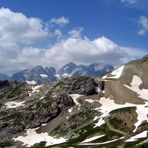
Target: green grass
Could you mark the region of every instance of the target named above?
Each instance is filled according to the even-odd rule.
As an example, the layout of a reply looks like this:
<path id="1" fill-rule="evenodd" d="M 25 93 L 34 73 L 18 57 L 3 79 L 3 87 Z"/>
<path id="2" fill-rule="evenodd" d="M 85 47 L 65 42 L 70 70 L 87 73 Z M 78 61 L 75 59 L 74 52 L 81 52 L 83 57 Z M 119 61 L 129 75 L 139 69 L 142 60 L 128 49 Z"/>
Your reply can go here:
<path id="1" fill-rule="evenodd" d="M 93 118 L 98 114 L 98 112 L 93 110 L 88 110 L 90 111 L 86 110 L 88 111 L 84 111 L 74 115 L 69 118 L 69 120 L 60 125 L 53 131 L 53 135 L 66 135 L 70 130 L 73 133 L 77 132 L 80 128 L 82 128 L 87 125 L 92 123 Z"/>
<path id="2" fill-rule="evenodd" d="M 114 117 L 114 118 L 109 119 L 110 124 L 116 129 L 120 130 L 124 132 L 127 132 L 127 127 L 126 123 L 122 120 L 117 118 L 118 117 Z"/>
<path id="3" fill-rule="evenodd" d="M 112 111 L 110 112 L 111 114 L 119 112 L 127 112 L 131 113 L 131 111 L 136 110 L 136 107 L 123 107 L 125 108 L 120 108 Z"/>
<path id="4" fill-rule="evenodd" d="M 47 142 L 43 141 L 42 142 L 34 144 L 31 148 L 45 148 L 46 143 Z"/>
<path id="5" fill-rule="evenodd" d="M 148 138 L 141 138 L 136 141 L 130 142 L 128 142 L 126 143 L 125 148 L 132 148 L 130 147 L 135 148 L 147 148 L 148 146 L 148 142 L 146 143 L 144 143 L 140 145 L 139 143 L 147 139 Z"/>
<path id="6" fill-rule="evenodd" d="M 2 140 L 4 141 L 0 141 L 0 148 L 2 148 L 11 147 L 13 144 L 14 143 L 10 140 Z"/>
<path id="7" fill-rule="evenodd" d="M 17 96 L 21 94 L 22 92 L 21 86 L 19 85 L 14 86 L 11 90 L 10 88 L 10 91 L 8 96 L 6 97 L 11 98 L 12 98 Z"/>
<path id="8" fill-rule="evenodd" d="M 110 132 L 108 128 L 105 124 L 100 127 L 98 127 L 94 128 L 94 124 L 89 124 L 89 125 L 84 127 L 77 131 L 75 131 L 75 134 L 79 134 L 80 135 L 76 138 L 72 138 L 71 136 L 71 139 L 69 141 L 59 145 L 54 145 L 58 147 L 58 146 L 62 148 L 66 148 L 71 146 L 74 147 L 78 148 L 80 147 L 84 147 L 82 146 L 78 146 L 77 144 L 85 140 L 86 139 L 95 135 L 101 135 L 105 134 L 105 136 L 93 141 L 94 143 L 97 142 L 95 143 L 99 142 L 102 143 L 100 142 L 104 142 L 115 139 L 120 138 L 122 135 L 119 134 L 111 131 Z M 48 148 L 52 147 L 53 146 L 49 146 Z M 121 139 L 120 142 L 121 144 Z"/>

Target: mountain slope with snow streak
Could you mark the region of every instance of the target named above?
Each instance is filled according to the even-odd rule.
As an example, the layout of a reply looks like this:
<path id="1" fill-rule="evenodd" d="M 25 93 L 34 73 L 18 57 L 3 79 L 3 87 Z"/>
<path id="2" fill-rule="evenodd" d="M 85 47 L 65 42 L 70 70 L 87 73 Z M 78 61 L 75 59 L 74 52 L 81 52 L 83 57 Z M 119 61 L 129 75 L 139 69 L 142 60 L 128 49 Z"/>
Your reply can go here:
<path id="1" fill-rule="evenodd" d="M 77 77 L 71 77 L 63 79 L 51 84 L 42 85 L 38 85 L 33 81 L 29 81 L 26 83 L 21 83 L 5 81 L 0 81 L 0 97 L 1 95 L 0 104 L 1 106 L 0 111 L 0 131 L 0 148 L 2 144 L 20 147 L 18 148 L 37 147 L 49 148 L 52 147 L 74 147 L 78 148 L 85 147 L 104 147 L 108 148 L 113 147 L 123 147 L 127 148 L 132 147 L 147 147 L 148 143 L 148 76 L 148 58 L 146 55 L 143 59 L 130 62 L 118 68 L 99 78 L 83 77 L 85 76 Z M 41 73 L 41 76 L 46 77 L 43 73 Z M 67 66 L 64 70 L 68 70 Z M 98 69 L 97 64 L 95 69 Z"/>

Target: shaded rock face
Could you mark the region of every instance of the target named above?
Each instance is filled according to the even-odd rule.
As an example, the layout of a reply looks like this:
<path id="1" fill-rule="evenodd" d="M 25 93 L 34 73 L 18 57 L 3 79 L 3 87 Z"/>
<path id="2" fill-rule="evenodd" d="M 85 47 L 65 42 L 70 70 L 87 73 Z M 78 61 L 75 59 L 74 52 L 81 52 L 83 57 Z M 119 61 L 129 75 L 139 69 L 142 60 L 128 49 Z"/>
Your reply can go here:
<path id="1" fill-rule="evenodd" d="M 27 92 L 31 90 L 30 85 L 28 89 L 26 84 L 5 81 L 1 81 L 0 84 L 2 88 L 3 86 L 3 90 L 5 93 L 4 97 L 0 92 L 1 97 L 2 97 L 0 101 L 1 108 L 0 109 L 0 137 L 2 138 L 6 137 L 10 137 L 14 134 L 21 133 L 24 129 L 29 128 L 34 128 L 38 127 L 42 124 L 44 124 L 52 120 L 58 116 L 62 111 L 74 105 L 74 103 L 72 99 L 68 94 L 62 93 L 61 93 L 57 95 L 55 97 L 49 88 L 48 93 L 44 94 L 44 99 L 37 99 L 38 95 L 34 94 L 35 95 L 29 97 Z M 25 104 L 19 107 L 10 108 L 6 107 L 5 103 L 7 102 L 11 102 L 12 99 L 15 102 L 25 101 Z"/>
<path id="2" fill-rule="evenodd" d="M 28 105 L 28 110 L 30 110 L 30 114 L 32 111 L 34 114 L 32 118 L 33 124 L 32 123 L 28 126 L 32 128 L 36 127 L 36 123 L 39 127 L 40 124 L 42 124 L 46 123 L 50 121 L 56 117 L 61 113 L 61 111 L 68 107 L 70 107 L 74 105 L 74 103 L 71 97 L 66 94 L 61 94 L 55 97 L 55 98 L 48 94 L 44 99 L 34 103 L 29 106 Z"/>
<path id="3" fill-rule="evenodd" d="M 98 86 L 101 91 L 105 90 L 105 81 L 99 81 Z"/>
<path id="4" fill-rule="evenodd" d="M 7 80 L 3 81 L 0 81 L 0 89 L 5 88 L 3 87 L 8 87 L 9 85 L 9 81 Z"/>
<path id="5" fill-rule="evenodd" d="M 45 67 L 45 68 L 41 66 L 36 66 L 35 68 L 31 69 L 27 69 L 20 72 L 16 73 L 12 75 L 11 80 L 14 80 L 22 82 L 31 81 L 35 81 L 39 84 L 47 84 L 47 83 L 56 81 L 56 77 L 55 76 L 56 72 L 55 68 L 51 67 L 47 68 L 49 67 Z"/>
<path id="6" fill-rule="evenodd" d="M 49 122 L 56 118 L 60 113 L 75 105 L 72 98 L 68 95 L 70 94 L 74 94 L 91 95 L 97 94 L 96 88 L 98 85 L 94 79 L 87 77 L 82 77 L 78 78 L 68 78 L 61 81 L 57 83 L 53 84 L 45 89 L 42 94 L 43 98 L 41 100 L 37 93 L 31 96 L 29 96 L 28 92 L 32 90 L 31 86 L 28 85 L 24 83 L 18 83 L 14 82 L 2 81 L 0 83 L 1 87 L 7 87 L 3 89 L 3 92 L 5 92 L 5 95 L 0 94 L 2 96 L 1 101 L 2 99 L 1 103 L 2 109 L 0 109 L 0 131 L 1 129 L 0 136 L 2 139 L 3 135 L 10 136 L 22 132 L 24 129 L 29 128 L 35 128 L 41 126 L 41 124 L 44 124 Z M 21 106 L 16 108 L 7 108 L 5 104 L 7 102 L 11 102 L 11 100 L 15 101 L 16 102 L 25 101 L 24 105 Z M 42 91 L 39 92 L 42 93 Z"/>
<path id="7" fill-rule="evenodd" d="M 92 95 L 97 94 L 96 87 L 98 87 L 98 86 L 97 82 L 93 79 L 89 77 L 79 77 L 77 78 L 67 78 L 63 80 L 62 80 L 55 85 L 53 91 L 54 93 L 54 91 L 59 92 L 57 91 L 61 92 L 60 91 L 71 94 L 75 94 L 88 95 Z"/>

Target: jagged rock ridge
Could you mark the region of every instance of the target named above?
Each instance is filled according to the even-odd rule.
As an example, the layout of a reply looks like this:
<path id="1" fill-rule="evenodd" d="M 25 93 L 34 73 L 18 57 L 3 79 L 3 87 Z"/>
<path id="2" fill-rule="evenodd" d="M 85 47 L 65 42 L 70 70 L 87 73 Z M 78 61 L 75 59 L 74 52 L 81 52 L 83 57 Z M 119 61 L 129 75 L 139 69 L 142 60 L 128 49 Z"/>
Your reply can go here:
<path id="1" fill-rule="evenodd" d="M 97 77 L 105 74 L 114 68 L 110 65 L 104 65 L 95 63 L 87 66 L 85 65 L 77 65 L 71 62 L 64 66 L 59 70 L 57 70 L 53 67 L 46 67 L 38 66 L 34 68 L 30 69 L 27 69 L 19 72 L 12 75 L 12 77 L 9 77 L 3 74 L 0 74 L 0 80 L 9 80 L 9 79 L 18 81 L 22 82 L 26 82 L 34 84 L 34 83 L 41 84 L 45 84 L 53 82 L 67 77 L 71 77 L 86 76 Z"/>

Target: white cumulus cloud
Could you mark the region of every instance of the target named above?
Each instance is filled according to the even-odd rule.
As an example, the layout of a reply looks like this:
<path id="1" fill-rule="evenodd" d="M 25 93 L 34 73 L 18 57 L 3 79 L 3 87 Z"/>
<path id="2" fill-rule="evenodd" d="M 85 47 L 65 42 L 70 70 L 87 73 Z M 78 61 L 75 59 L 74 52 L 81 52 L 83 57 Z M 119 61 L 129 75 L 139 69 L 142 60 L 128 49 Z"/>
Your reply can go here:
<path id="1" fill-rule="evenodd" d="M 0 68 L 0 72 L 12 74 L 13 73 L 22 70 L 26 68 L 30 68 L 39 65 L 60 67 L 67 63 L 72 61 L 79 64 L 89 64 L 95 62 L 103 64 L 111 64 L 115 66 L 119 65 L 133 59 L 145 54 L 142 50 L 134 49 L 127 47 L 122 47 L 106 37 L 102 36 L 94 39 L 90 39 L 82 35 L 83 27 L 77 27 L 65 34 L 58 28 L 51 28 L 54 29 L 49 32 L 46 27 L 46 23 L 44 23 L 41 19 L 32 17 L 30 18 L 26 16 L 22 13 L 14 12 L 9 9 L 1 8 L 0 11 Z M 63 25 L 69 23 L 69 19 L 65 18 L 66 17 L 62 17 L 57 19 L 52 19 L 52 23 Z M 141 25 L 143 30 L 147 32 L 147 19 L 142 18 Z M 42 46 L 42 45 L 38 46 L 38 41 L 40 41 L 45 38 L 46 45 Z M 52 37 L 56 37 L 59 39 L 54 43 L 50 44 L 50 41 L 52 41 Z"/>
<path id="2" fill-rule="evenodd" d="M 48 33 L 47 28 L 44 27 L 44 25 L 43 21 L 38 18 L 29 18 L 25 16 L 25 15 L 21 13 L 17 13 L 12 11 L 9 9 L 4 8 L 0 8 L 0 34 L 1 34 L 0 38 L 0 42 L 4 42 L 8 45 L 9 44 L 15 44 L 19 43 L 28 44 L 34 43 L 34 42 L 43 38 L 47 37 Z"/>
<path id="3" fill-rule="evenodd" d="M 131 51 L 130 53 L 130 48 L 122 47 L 121 47 L 109 39 L 105 37 L 100 37 L 93 40 L 89 40 L 88 38 L 82 39 L 84 38 L 72 38 L 70 37 L 56 44 L 50 48 L 46 50 L 45 54 L 45 58 L 49 65 L 60 66 L 68 62 L 72 61 L 78 63 L 89 64 L 95 62 L 106 64 L 111 64 L 116 66 L 126 62 L 130 60 L 134 57 L 134 53 L 133 55 L 129 54 L 134 52 Z"/>

